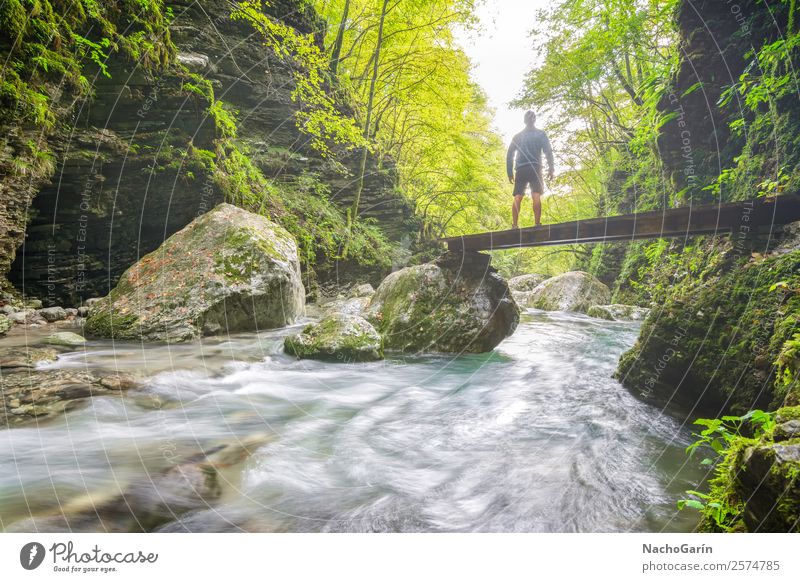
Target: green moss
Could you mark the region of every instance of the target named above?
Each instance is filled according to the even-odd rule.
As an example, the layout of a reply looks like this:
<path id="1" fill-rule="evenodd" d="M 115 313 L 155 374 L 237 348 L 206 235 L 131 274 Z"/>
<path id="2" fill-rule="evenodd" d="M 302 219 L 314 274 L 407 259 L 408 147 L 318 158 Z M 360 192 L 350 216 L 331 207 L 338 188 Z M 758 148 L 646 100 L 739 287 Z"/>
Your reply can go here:
<path id="1" fill-rule="evenodd" d="M 800 406 L 787 406 L 789 407 L 784 407 L 778 410 L 776 414 L 776 422 L 779 423 L 786 422 L 792 420 L 800 420 Z"/>
<path id="2" fill-rule="evenodd" d="M 702 530 L 712 532 L 757 531 L 788 532 L 797 530 L 800 517 L 800 461 L 798 457 L 799 438 L 786 439 L 787 433 L 777 430 L 781 423 L 798 416 L 798 407 L 780 409 L 775 415 L 756 411 L 742 417 L 724 417 L 718 420 L 700 420 L 695 424 L 701 424 L 707 429 L 697 436 L 701 439 L 689 448 L 693 452 L 700 447 L 711 445 L 717 456 L 708 494 L 689 490 L 694 500 L 681 502 L 678 506 L 689 506 L 700 510 L 703 516 Z M 706 463 L 714 461 L 712 456 Z"/>
<path id="3" fill-rule="evenodd" d="M 176 50 L 170 39 L 168 14 L 161 0 L 82 0 L 71 4 L 68 11 L 50 0 L 8 0 L 0 4 L 0 25 L 7 36 L 9 53 L 0 86 L 0 108 L 8 119 L 21 119 L 45 127 L 53 127 L 56 113 L 51 102 L 65 87 L 80 96 L 89 94 L 91 87 L 85 76 L 87 67 L 94 66 L 107 76 L 106 62 L 109 56 L 116 53 L 135 62 L 146 70 L 155 70 L 165 67 L 173 58 Z"/>
<path id="4" fill-rule="evenodd" d="M 85 324 L 85 329 L 87 333 L 98 337 L 118 339 L 136 339 L 138 336 L 139 322 L 137 317 L 132 314 L 123 315 L 119 314 L 114 314 L 109 311 L 99 310 L 97 312 L 90 315 Z"/>
<path id="5" fill-rule="evenodd" d="M 726 402 L 727 410 L 741 414 L 753 407 L 768 409 L 794 403 L 797 398 L 795 358 L 789 356 L 784 346 L 793 341 L 800 315 L 800 250 L 764 259 L 745 258 L 735 261 L 728 256 L 716 257 L 717 271 L 675 287 L 644 323 L 639 340 L 631 350 L 621 358 L 617 374 L 631 388 L 661 387 L 669 395 L 677 386 L 679 395 L 694 403 L 705 387 L 706 404 L 717 406 Z M 775 361 L 783 362 L 782 372 L 773 384 L 769 376 Z M 656 374 L 656 367 L 665 354 L 671 354 L 667 361 Z M 764 384 L 772 388 L 764 391 Z"/>

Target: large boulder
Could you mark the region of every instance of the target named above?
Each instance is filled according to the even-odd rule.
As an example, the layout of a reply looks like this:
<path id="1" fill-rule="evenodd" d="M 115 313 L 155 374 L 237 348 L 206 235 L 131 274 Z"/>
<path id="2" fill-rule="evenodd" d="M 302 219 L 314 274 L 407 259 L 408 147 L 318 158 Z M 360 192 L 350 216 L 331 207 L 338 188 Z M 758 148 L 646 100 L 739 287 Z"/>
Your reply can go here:
<path id="1" fill-rule="evenodd" d="M 170 237 L 155 251 L 145 256 L 123 274 L 114 290 L 106 297 L 92 305 L 85 329 L 92 335 L 122 339 L 175 342 L 193 339 L 201 335 L 281 327 L 291 323 L 304 314 L 305 293 L 300 273 L 297 245 L 287 231 L 263 217 L 227 204 L 221 204 Z"/>
<path id="2" fill-rule="evenodd" d="M 649 309 L 633 305 L 617 304 L 612 304 L 608 305 L 593 305 L 586 313 L 591 317 L 599 318 L 614 321 L 642 321 L 649 313 Z"/>
<path id="3" fill-rule="evenodd" d="M 300 358 L 331 360 L 346 362 L 359 361 L 373 361 L 383 359 L 383 347 L 381 337 L 372 325 L 361 316 L 335 312 L 324 317 L 319 323 L 307 325 L 299 335 L 286 337 L 284 345 L 287 352 Z"/>
<path id="4" fill-rule="evenodd" d="M 370 303 L 370 297 L 353 297 L 355 298 L 343 299 L 339 299 L 326 303 L 321 306 L 325 313 L 342 313 L 352 315 L 362 315 Z"/>
<path id="5" fill-rule="evenodd" d="M 386 348 L 407 352 L 429 351 L 451 353 L 469 352 L 476 353 L 490 351 L 515 330 L 519 320 L 519 308 L 511 296 L 507 283 L 489 264 L 490 256 L 478 253 L 449 253 L 434 262 L 405 268 L 391 274 L 382 282 L 372 299 L 366 314 L 381 334 Z"/>
<path id="6" fill-rule="evenodd" d="M 515 300 L 520 307 L 528 307 L 533 296 L 532 291 L 540 284 L 549 278 L 545 275 L 539 274 L 526 274 L 514 277 L 508 280 L 508 285 Z"/>
<path id="7" fill-rule="evenodd" d="M 592 275 L 582 271 L 574 271 L 562 274 L 544 281 L 531 291 L 531 296 L 528 302 L 528 306 L 549 311 L 562 311 L 587 312 L 591 306 L 610 303 L 611 293 L 608 287 Z"/>
<path id="8" fill-rule="evenodd" d="M 514 277 L 508 280 L 508 285 L 512 292 L 527 292 L 531 291 L 541 283 L 548 279 L 548 276 L 540 274 L 526 274 Z"/>

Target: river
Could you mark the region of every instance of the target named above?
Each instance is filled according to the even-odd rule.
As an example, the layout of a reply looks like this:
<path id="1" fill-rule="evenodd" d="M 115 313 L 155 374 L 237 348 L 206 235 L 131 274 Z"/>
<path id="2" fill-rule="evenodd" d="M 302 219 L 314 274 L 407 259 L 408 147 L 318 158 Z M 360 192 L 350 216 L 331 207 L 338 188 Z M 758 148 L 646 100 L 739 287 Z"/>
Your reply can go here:
<path id="1" fill-rule="evenodd" d="M 690 531 L 698 524 L 695 512 L 676 510 L 676 501 L 701 480 L 705 472 L 683 452 L 691 440 L 690 430 L 655 407 L 639 401 L 610 377 L 620 354 L 635 342 L 639 324 L 609 322 L 575 314 L 528 311 L 514 334 L 489 355 L 392 357 L 381 363 L 345 364 L 297 361 L 281 353 L 283 330 L 167 347 L 90 341 L 86 350 L 64 355 L 49 367 L 114 368 L 133 372 L 145 379 L 144 388 L 119 397 L 101 397 L 48 423 L 0 430 L 0 527 L 12 530 L 31 514 L 51 514 L 80 500 L 108 499 L 148 481 L 178 460 L 229 442 L 259 442 L 250 455 L 220 471 L 221 497 L 159 526 L 162 531 L 308 531 L 559 532 Z"/>

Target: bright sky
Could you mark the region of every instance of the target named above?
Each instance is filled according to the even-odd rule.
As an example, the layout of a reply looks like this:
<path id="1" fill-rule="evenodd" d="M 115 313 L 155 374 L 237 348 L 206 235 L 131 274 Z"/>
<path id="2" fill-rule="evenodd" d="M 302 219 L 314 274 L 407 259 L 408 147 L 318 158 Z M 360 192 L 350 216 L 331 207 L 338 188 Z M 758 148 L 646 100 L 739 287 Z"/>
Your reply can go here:
<path id="1" fill-rule="evenodd" d="M 522 118 L 524 111 L 510 108 L 509 103 L 521 91 L 525 74 L 531 69 L 535 59 L 534 40 L 528 35 L 536 21 L 536 11 L 551 4 L 553 0 L 486 0 L 477 10 L 482 29 L 477 34 L 469 32 L 457 32 L 456 37 L 474 64 L 473 77 L 488 95 L 490 104 L 495 110 L 495 126 L 506 142 L 523 127 Z M 544 126 L 543 119 L 537 125 Z"/>

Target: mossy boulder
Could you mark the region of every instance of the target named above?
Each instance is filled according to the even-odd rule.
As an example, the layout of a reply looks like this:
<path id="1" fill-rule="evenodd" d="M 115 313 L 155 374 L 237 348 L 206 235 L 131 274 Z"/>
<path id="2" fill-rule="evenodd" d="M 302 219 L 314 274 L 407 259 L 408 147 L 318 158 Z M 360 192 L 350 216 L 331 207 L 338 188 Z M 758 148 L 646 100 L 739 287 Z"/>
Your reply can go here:
<path id="1" fill-rule="evenodd" d="M 800 532 L 800 406 L 780 408 L 774 415 L 775 425 L 757 438 L 737 436 L 731 441 L 711 480 L 710 500 L 721 504 L 731 511 L 731 520 L 721 527 L 710 510 L 704 511 L 703 529 L 709 531 Z"/>
<path id="2" fill-rule="evenodd" d="M 540 274 L 526 274 L 514 277 L 508 280 L 508 285 L 512 292 L 526 292 L 531 291 L 541 283 L 548 279 L 548 276 Z"/>
<path id="3" fill-rule="evenodd" d="M 723 266 L 709 273 L 703 281 L 672 294 L 659 307 L 657 317 L 648 317 L 643 323 L 639 338 L 632 348 L 621 357 L 615 376 L 635 394 L 660 405 L 671 403 L 698 416 L 717 416 L 721 414 L 743 414 L 752 409 L 773 410 L 783 405 L 800 405 L 800 360 L 797 356 L 800 343 L 796 337 L 800 315 L 800 249 L 762 257 L 731 257 L 717 261 Z"/>
<path id="4" fill-rule="evenodd" d="M 0 314 L 0 336 L 6 334 L 11 328 L 13 324 L 12 322 L 6 315 Z"/>
<path id="5" fill-rule="evenodd" d="M 373 361 L 383 359 L 383 347 L 381 337 L 372 325 L 361 316 L 335 312 L 324 317 L 320 322 L 306 326 L 300 334 L 287 337 L 284 342 L 285 352 L 300 358 L 354 362 Z"/>
<path id="6" fill-rule="evenodd" d="M 508 285 L 515 300 L 520 307 L 528 307 L 532 296 L 532 290 L 549 278 L 541 274 L 526 274 L 508 279 Z"/>
<path id="7" fill-rule="evenodd" d="M 305 294 L 300 272 L 297 245 L 287 231 L 263 217 L 228 204 L 221 204 L 170 237 L 155 251 L 145 256 L 122 275 L 116 287 L 108 296 L 93 304 L 85 326 L 86 332 L 96 336 L 153 341 L 179 342 L 205 335 L 282 327 L 293 322 L 305 312 Z"/>
<path id="8" fill-rule="evenodd" d="M 646 308 L 640 307 L 634 305 L 614 304 L 608 305 L 593 305 L 587 312 L 587 316 L 614 321 L 639 321 L 645 319 L 650 310 Z"/>
<path id="9" fill-rule="evenodd" d="M 69 347 L 76 347 L 83 346 L 86 342 L 85 338 L 76 333 L 67 331 L 57 332 L 43 338 L 42 343 L 50 345 L 53 345 Z"/>
<path id="10" fill-rule="evenodd" d="M 572 271 L 550 278 L 541 283 L 532 290 L 527 305 L 534 308 L 549 311 L 569 311 L 586 313 L 591 306 L 610 303 L 611 296 L 610 289 L 603 283 L 591 274 L 581 271 Z"/>
<path id="11" fill-rule="evenodd" d="M 347 299 L 338 299 L 327 303 L 322 306 L 326 313 L 341 313 L 353 315 L 362 315 L 369 305 L 370 303 L 370 297 L 354 297 Z"/>
<path id="12" fill-rule="evenodd" d="M 348 298 L 368 298 L 375 294 L 375 290 L 370 283 L 361 283 L 353 286 L 349 291 L 347 295 Z"/>
<path id="13" fill-rule="evenodd" d="M 405 268 L 391 274 L 382 282 L 372 299 L 366 315 L 381 334 L 386 348 L 406 352 L 480 353 L 491 350 L 516 329 L 520 313 L 506 282 L 490 265 L 490 256 L 477 253 L 449 253 L 434 262 Z"/>

